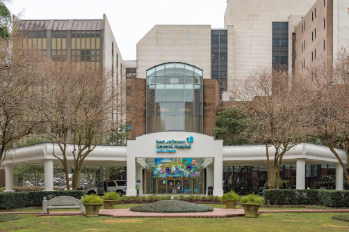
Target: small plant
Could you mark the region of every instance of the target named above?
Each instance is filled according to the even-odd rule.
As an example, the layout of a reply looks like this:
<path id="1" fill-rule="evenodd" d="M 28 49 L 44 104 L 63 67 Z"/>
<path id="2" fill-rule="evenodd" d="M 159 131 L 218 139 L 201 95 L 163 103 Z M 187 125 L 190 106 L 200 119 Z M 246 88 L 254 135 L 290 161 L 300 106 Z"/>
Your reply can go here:
<path id="1" fill-rule="evenodd" d="M 209 201 L 209 197 L 205 196 L 202 196 L 201 199 L 203 201 Z"/>
<path id="2" fill-rule="evenodd" d="M 214 196 L 213 199 L 214 202 L 220 202 L 221 200 L 221 198 L 217 196 Z"/>
<path id="3" fill-rule="evenodd" d="M 97 195 L 93 194 L 89 195 L 86 195 L 83 200 L 83 203 L 91 204 L 95 203 L 96 204 L 103 204 L 103 199 Z"/>
<path id="4" fill-rule="evenodd" d="M 157 196 L 154 194 L 149 196 L 148 195 L 147 200 L 149 202 L 155 202 L 157 200 Z"/>
<path id="5" fill-rule="evenodd" d="M 180 196 L 175 196 L 174 195 L 173 200 L 180 200 Z"/>
<path id="6" fill-rule="evenodd" d="M 181 195 L 179 196 L 181 200 L 186 200 L 187 197 L 183 195 Z"/>
<path id="7" fill-rule="evenodd" d="M 191 195 L 187 197 L 186 200 L 189 201 L 194 201 L 195 200 L 195 196 L 193 195 Z"/>
<path id="8" fill-rule="evenodd" d="M 341 214 L 333 216 L 332 215 L 332 219 L 338 220 L 342 221 L 349 222 L 349 215 L 347 214 Z"/>
<path id="9" fill-rule="evenodd" d="M 123 196 L 122 199 L 123 202 L 128 203 L 132 202 L 133 198 L 132 200 L 132 197 L 128 196 Z"/>
<path id="10" fill-rule="evenodd" d="M 136 196 L 135 200 L 137 203 L 141 203 L 141 202 L 145 201 L 145 197 L 139 197 L 141 196 L 137 197 Z"/>
<path id="11" fill-rule="evenodd" d="M 198 201 L 201 200 L 201 196 L 200 195 L 196 195 L 194 198 L 194 200 Z"/>
<path id="12" fill-rule="evenodd" d="M 222 198 L 221 199 L 222 203 L 224 201 L 230 200 L 234 201 L 238 201 L 240 197 L 233 191 L 230 191 L 230 192 L 223 194 Z"/>
<path id="13" fill-rule="evenodd" d="M 119 194 L 115 192 L 106 192 L 105 194 L 104 192 L 103 200 L 114 200 L 115 202 L 119 202 L 120 198 Z"/>
<path id="14" fill-rule="evenodd" d="M 252 194 L 245 196 L 241 197 L 240 202 L 240 203 L 244 204 L 242 203 L 254 204 L 258 204 L 262 206 L 263 206 L 263 200 L 264 200 L 263 198 L 253 194 Z"/>

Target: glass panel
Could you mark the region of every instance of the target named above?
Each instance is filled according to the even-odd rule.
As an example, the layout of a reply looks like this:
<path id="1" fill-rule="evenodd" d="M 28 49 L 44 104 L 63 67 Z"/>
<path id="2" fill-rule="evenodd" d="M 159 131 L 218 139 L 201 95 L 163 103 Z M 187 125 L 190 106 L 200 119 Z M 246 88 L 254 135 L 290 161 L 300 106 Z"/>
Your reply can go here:
<path id="1" fill-rule="evenodd" d="M 176 129 L 174 127 L 174 116 L 166 116 L 165 125 L 165 130 L 172 130 Z"/>
<path id="2" fill-rule="evenodd" d="M 167 180 L 167 189 L 166 193 L 169 194 L 174 194 L 175 192 L 174 184 L 174 180 Z"/>
<path id="3" fill-rule="evenodd" d="M 177 180 L 176 178 L 175 183 L 175 194 L 182 194 L 183 192 L 182 180 L 181 179 Z"/>
<path id="4" fill-rule="evenodd" d="M 183 179 L 183 194 L 192 194 L 191 181 L 193 180 L 189 179 Z"/>
<path id="5" fill-rule="evenodd" d="M 156 76 L 164 76 L 165 74 L 164 66 L 163 65 L 161 66 L 156 67 Z"/>
<path id="6" fill-rule="evenodd" d="M 184 102 L 176 102 L 175 105 L 175 115 L 180 116 L 184 116 L 185 112 L 185 106 Z"/>
<path id="7" fill-rule="evenodd" d="M 71 41 L 72 45 L 71 43 L 72 49 L 75 49 L 76 48 L 75 43 L 76 43 L 76 39 L 74 38 L 73 37 Z"/>
<path id="8" fill-rule="evenodd" d="M 96 38 L 96 49 L 100 49 L 100 38 Z"/>
<path id="9" fill-rule="evenodd" d="M 186 77 L 190 77 L 194 75 L 194 67 L 187 65 L 185 65 L 185 75 Z"/>
<path id="10" fill-rule="evenodd" d="M 147 71 L 147 77 L 154 77 L 155 75 L 155 68 L 153 68 Z"/>
<path id="11" fill-rule="evenodd" d="M 175 126 L 174 130 L 184 130 L 184 117 L 182 116 L 176 116 L 174 117 L 175 119 Z M 176 105 L 177 107 L 177 104 Z"/>
<path id="12" fill-rule="evenodd" d="M 185 129 L 183 130 L 188 131 L 193 131 L 193 117 L 191 116 L 185 116 Z"/>
<path id="13" fill-rule="evenodd" d="M 43 38 L 42 40 L 42 44 L 43 48 L 42 46 L 43 50 L 45 50 L 47 49 L 47 38 Z"/>
<path id="14" fill-rule="evenodd" d="M 156 119 L 156 131 L 164 131 L 165 129 L 165 117 L 163 116 L 157 116 Z"/>
<path id="15" fill-rule="evenodd" d="M 91 49 L 95 49 L 96 47 L 96 39 L 95 38 L 91 38 Z"/>
<path id="16" fill-rule="evenodd" d="M 86 38 L 86 49 L 90 49 L 91 47 L 91 39 L 90 38 Z"/>
<path id="17" fill-rule="evenodd" d="M 166 180 L 164 179 L 158 179 L 158 183 L 157 188 L 158 186 L 157 190 L 157 194 L 166 194 Z"/>
<path id="18" fill-rule="evenodd" d="M 184 76 L 184 64 L 175 64 L 175 76 Z M 167 76 L 167 73 L 166 74 Z"/>
<path id="19" fill-rule="evenodd" d="M 166 101 L 164 112 L 166 113 L 164 114 L 168 116 L 172 116 L 174 115 L 175 103 Z"/>
<path id="20" fill-rule="evenodd" d="M 66 49 L 67 48 L 66 45 L 66 38 L 63 38 L 62 41 L 62 49 Z"/>
<path id="21" fill-rule="evenodd" d="M 155 123 L 156 117 L 148 117 L 148 129 L 149 133 L 154 132 L 156 132 Z"/>
<path id="22" fill-rule="evenodd" d="M 174 64 L 166 64 L 166 76 L 174 76 L 174 70 L 175 72 L 174 68 Z"/>
<path id="23" fill-rule="evenodd" d="M 175 84 L 175 101 L 178 102 L 182 102 L 183 104 L 184 100 L 184 84 Z"/>
<path id="24" fill-rule="evenodd" d="M 157 84 L 156 86 L 155 95 L 155 102 L 163 102 L 165 99 L 165 88 L 164 90 L 165 85 L 161 84 Z"/>
<path id="25" fill-rule="evenodd" d="M 76 49 L 81 49 L 81 45 L 80 47 L 81 43 L 81 39 L 80 38 L 76 38 Z"/>

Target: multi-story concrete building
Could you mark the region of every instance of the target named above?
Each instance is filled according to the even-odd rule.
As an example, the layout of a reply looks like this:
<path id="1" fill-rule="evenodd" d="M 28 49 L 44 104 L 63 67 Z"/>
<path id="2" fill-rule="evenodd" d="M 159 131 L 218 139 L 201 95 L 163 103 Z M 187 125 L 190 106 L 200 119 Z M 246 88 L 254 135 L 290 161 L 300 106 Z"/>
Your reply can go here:
<path id="1" fill-rule="evenodd" d="M 113 84 L 119 89 L 124 76 L 126 80 L 127 120 L 131 126 L 131 138 L 125 147 L 101 148 L 86 162 L 110 165 L 107 161 L 127 165 L 127 173 L 128 195 L 136 195 L 136 180 L 141 185 L 138 189 L 146 194 L 158 193 L 163 194 L 205 194 L 211 185 L 215 195 L 222 195 L 223 191 L 222 178 L 231 184 L 231 173 L 244 173 L 239 178 L 239 182 L 246 181 L 245 189 L 254 186 L 263 186 L 266 181 L 265 152 L 261 146 L 223 146 L 222 141 L 215 140 L 211 137 L 218 106 L 224 101 L 238 100 L 238 96 L 227 94 L 237 81 L 245 78 L 253 71 L 263 66 L 280 67 L 287 69 L 290 75 L 299 73 L 311 63 L 324 58 L 327 63 L 332 63 L 339 48 L 346 46 L 345 40 L 349 37 L 348 2 L 344 0 L 271 0 L 265 1 L 247 0 L 243 1 L 228 0 L 223 29 L 214 29 L 209 25 L 155 25 L 137 44 L 137 60 L 123 61 L 106 17 L 102 20 L 25 20 L 21 22 L 20 30 L 33 31 L 34 38 L 40 38 L 41 44 L 39 48 L 54 60 L 69 59 L 92 62 L 97 66 L 112 70 Z M 343 189 L 343 171 L 335 158 L 325 147 L 303 144 L 285 155 L 284 164 L 281 170 L 281 177 L 288 181 L 288 187 L 296 187 L 300 189 L 307 187 L 315 187 L 318 179 L 321 175 L 331 175 L 337 178 L 337 189 Z M 244 172 L 238 166 L 249 166 Z M 10 163 L 6 173 L 11 173 Z M 185 175 L 180 169 L 185 166 Z M 44 160 L 51 164 L 56 161 Z"/>

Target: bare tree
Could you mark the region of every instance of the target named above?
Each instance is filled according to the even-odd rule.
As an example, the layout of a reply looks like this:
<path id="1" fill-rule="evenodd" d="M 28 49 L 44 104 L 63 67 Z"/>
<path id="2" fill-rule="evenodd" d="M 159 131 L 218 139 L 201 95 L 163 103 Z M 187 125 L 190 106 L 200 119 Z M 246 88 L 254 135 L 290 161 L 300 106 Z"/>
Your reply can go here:
<path id="1" fill-rule="evenodd" d="M 317 73 L 321 74 L 314 80 L 308 84 L 308 88 L 312 90 L 312 95 L 307 97 L 312 99 L 311 105 L 308 109 L 308 115 L 311 120 L 309 127 L 314 135 L 316 135 L 321 138 L 322 143 L 327 146 L 337 159 L 342 167 L 347 178 L 349 181 L 349 176 L 348 171 L 345 166 L 344 162 L 338 153 L 335 148 L 340 148 L 345 151 L 347 160 L 349 160 L 349 57 L 347 52 L 343 51 L 336 62 L 334 69 L 328 69 L 328 71 L 322 67 L 317 67 Z"/>
<path id="2" fill-rule="evenodd" d="M 277 69 L 263 68 L 253 73 L 243 82 L 239 83 L 237 95 L 242 99 L 244 106 L 247 110 L 250 123 L 247 133 L 249 134 L 248 138 L 252 141 L 259 141 L 265 145 L 267 161 L 266 162 L 269 184 L 270 182 L 273 189 L 279 189 L 280 174 L 280 170 L 285 153 L 301 142 L 303 137 L 303 128 L 307 119 L 303 114 L 305 102 L 301 101 L 299 93 L 303 90 L 299 88 L 292 88 L 292 92 L 288 86 L 289 80 L 289 75 L 284 69 Z M 269 147 L 274 147 L 274 154 L 270 154 Z M 274 173 L 274 182 L 271 181 L 271 173 Z M 272 165 L 272 170 L 269 169 L 270 162 Z"/>
<path id="3" fill-rule="evenodd" d="M 25 136 L 33 132 L 37 127 L 37 125 L 42 123 L 43 115 L 39 110 L 42 103 L 39 88 L 42 84 L 44 78 L 43 71 L 45 67 L 46 60 L 34 50 L 22 48 L 24 39 L 16 34 L 5 40 L 0 38 L 0 164 L 7 158 L 9 158 L 8 150 L 15 146 L 15 142 Z"/>

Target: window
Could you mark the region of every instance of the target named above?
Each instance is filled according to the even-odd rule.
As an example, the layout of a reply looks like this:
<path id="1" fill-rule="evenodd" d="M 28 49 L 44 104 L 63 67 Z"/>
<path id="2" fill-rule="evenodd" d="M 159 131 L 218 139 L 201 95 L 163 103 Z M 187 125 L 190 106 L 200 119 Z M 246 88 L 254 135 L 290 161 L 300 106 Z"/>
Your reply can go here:
<path id="1" fill-rule="evenodd" d="M 314 39 L 314 32 L 312 32 L 312 42 Z"/>
<path id="2" fill-rule="evenodd" d="M 146 89 L 147 95 L 146 100 L 147 104 L 146 111 L 147 124 L 146 129 L 147 133 L 174 130 L 183 130 L 193 132 L 203 132 L 203 71 L 191 65 L 180 63 L 166 63 L 147 70 L 147 80 Z"/>
<path id="3" fill-rule="evenodd" d="M 327 50 L 326 49 L 326 40 L 324 40 L 323 43 L 323 51 Z"/>
<path id="4" fill-rule="evenodd" d="M 323 0 L 323 5 L 325 8 L 326 4 L 326 0 Z"/>
<path id="5" fill-rule="evenodd" d="M 303 52 L 304 46 L 302 42 L 302 46 L 301 44 L 302 48 L 302 54 Z"/>
<path id="6" fill-rule="evenodd" d="M 289 43 L 288 36 L 288 22 L 273 22 L 272 25 L 272 60 L 273 68 L 282 68 L 287 69 L 288 67 L 288 41 Z"/>
<path id="7" fill-rule="evenodd" d="M 316 18 L 316 17 L 317 13 L 316 15 L 317 12 L 315 7 L 314 12 L 314 18 Z"/>
<path id="8" fill-rule="evenodd" d="M 314 30 L 314 39 L 316 39 L 316 27 Z"/>
<path id="9" fill-rule="evenodd" d="M 116 181 L 117 185 L 120 186 L 127 186 L 126 181 Z"/>
<path id="10" fill-rule="evenodd" d="M 228 90 L 227 89 L 227 35 L 227 30 L 212 30 L 211 33 L 211 78 L 217 80 L 219 85 L 219 97 L 221 97 L 224 91 Z"/>
<path id="11" fill-rule="evenodd" d="M 116 185 L 116 183 L 114 182 L 107 182 L 107 186 L 110 187 L 115 187 Z"/>
<path id="12" fill-rule="evenodd" d="M 306 44 L 304 40 L 304 51 L 306 48 Z"/>
<path id="13" fill-rule="evenodd" d="M 303 35 L 304 28 L 303 23 L 302 26 L 302 33 Z"/>
<path id="14" fill-rule="evenodd" d="M 314 12 L 312 12 L 312 22 L 314 19 Z"/>
<path id="15" fill-rule="evenodd" d="M 45 55 L 47 54 L 46 49 L 47 51 L 47 34 L 46 30 L 42 31 L 20 31 L 20 35 L 24 37 L 27 37 L 25 41 L 24 42 L 23 47 L 26 49 L 34 49 L 36 50 L 43 55 Z"/>
<path id="16" fill-rule="evenodd" d="M 323 27 L 325 30 L 326 26 L 326 19 L 324 17 L 323 22 Z"/>
<path id="17" fill-rule="evenodd" d="M 304 70 L 306 67 L 306 63 L 304 59 Z"/>
<path id="18" fill-rule="evenodd" d="M 136 68 L 126 68 L 126 79 L 135 79 L 136 77 Z"/>
<path id="19" fill-rule="evenodd" d="M 66 60 L 67 56 L 67 38 L 66 31 L 51 31 L 51 41 L 52 45 L 51 54 L 53 60 L 56 61 L 62 61 Z"/>
<path id="20" fill-rule="evenodd" d="M 78 62 L 88 62 L 93 66 L 99 68 L 100 66 L 101 48 L 100 31 L 72 31 L 71 41 L 72 51 L 72 59 Z"/>
<path id="21" fill-rule="evenodd" d="M 314 52 L 312 52 L 312 62 L 314 59 Z"/>
<path id="22" fill-rule="evenodd" d="M 314 51 L 314 59 L 316 59 L 316 48 Z"/>
<path id="23" fill-rule="evenodd" d="M 304 21 L 304 31 L 306 31 L 306 21 Z"/>

